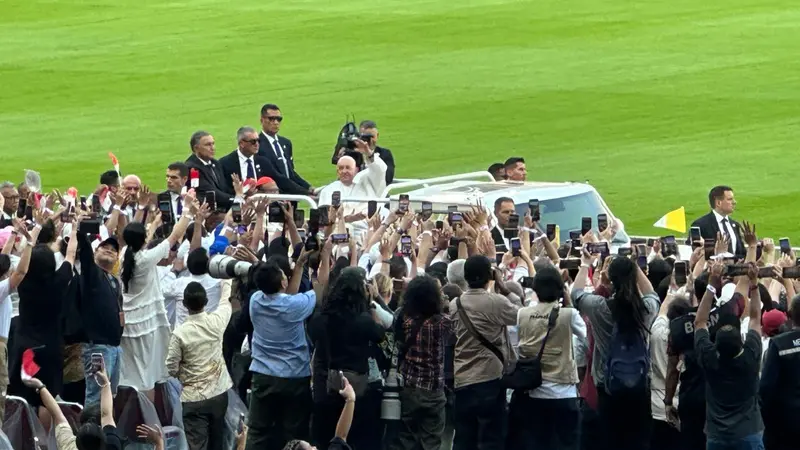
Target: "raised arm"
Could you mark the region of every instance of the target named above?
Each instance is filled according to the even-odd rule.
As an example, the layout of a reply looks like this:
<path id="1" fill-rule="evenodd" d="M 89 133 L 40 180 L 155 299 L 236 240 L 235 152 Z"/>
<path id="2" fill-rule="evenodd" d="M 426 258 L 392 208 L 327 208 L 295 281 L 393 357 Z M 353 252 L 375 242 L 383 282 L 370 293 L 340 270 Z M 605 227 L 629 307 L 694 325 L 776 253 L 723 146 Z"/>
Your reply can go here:
<path id="1" fill-rule="evenodd" d="M 749 329 L 755 331 L 760 335 L 762 330 L 761 323 L 761 319 L 762 303 L 758 286 L 758 268 L 754 263 L 750 263 L 750 268 L 748 272 L 748 278 L 750 282 L 749 323 Z"/>
<path id="2" fill-rule="evenodd" d="M 695 329 L 707 329 L 709 316 L 716 294 L 716 289 L 713 287 L 721 285 L 721 276 L 725 266 L 720 260 L 712 265 L 711 272 L 707 289 L 703 296 L 695 318 Z"/>
<path id="3" fill-rule="evenodd" d="M 9 289 L 12 291 L 16 289 L 23 280 L 27 273 L 29 266 L 32 250 L 41 230 L 41 226 L 37 225 L 31 232 L 31 241 L 27 242 L 16 268 L 9 278 Z M 9 238 L 13 245 L 16 236 L 12 234 Z"/>
<path id="4" fill-rule="evenodd" d="M 190 190 L 184 197 L 184 211 L 180 219 L 174 227 L 171 234 L 167 239 L 169 242 L 171 247 L 173 247 L 183 239 L 189 224 L 193 219 L 199 207 L 196 201 L 194 192 Z"/>
<path id="5" fill-rule="evenodd" d="M 292 295 L 298 293 L 299 289 L 302 280 L 303 274 L 304 269 L 305 271 L 305 265 L 308 260 L 308 253 L 304 247 L 299 256 L 294 268 L 293 273 L 286 290 L 286 294 Z"/>

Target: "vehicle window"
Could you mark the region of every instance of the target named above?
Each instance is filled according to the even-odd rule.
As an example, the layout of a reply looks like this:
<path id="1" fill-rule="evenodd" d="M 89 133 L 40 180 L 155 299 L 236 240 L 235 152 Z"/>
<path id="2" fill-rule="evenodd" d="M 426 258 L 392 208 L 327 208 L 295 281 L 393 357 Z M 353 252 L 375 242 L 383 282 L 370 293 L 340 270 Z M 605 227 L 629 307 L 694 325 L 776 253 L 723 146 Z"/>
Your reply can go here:
<path id="1" fill-rule="evenodd" d="M 597 214 L 608 213 L 604 208 L 596 192 L 587 192 L 580 194 L 554 199 L 541 201 L 540 206 L 541 219 L 540 226 L 544 230 L 546 225 L 553 223 L 558 225 L 560 229 L 560 242 L 566 242 L 569 238 L 569 230 L 580 230 L 582 217 L 591 217 L 595 231 L 597 224 Z M 628 235 L 621 229 L 614 238 L 613 243 L 624 243 L 628 241 Z M 528 203 L 516 204 L 516 211 L 522 218 L 528 211 Z"/>

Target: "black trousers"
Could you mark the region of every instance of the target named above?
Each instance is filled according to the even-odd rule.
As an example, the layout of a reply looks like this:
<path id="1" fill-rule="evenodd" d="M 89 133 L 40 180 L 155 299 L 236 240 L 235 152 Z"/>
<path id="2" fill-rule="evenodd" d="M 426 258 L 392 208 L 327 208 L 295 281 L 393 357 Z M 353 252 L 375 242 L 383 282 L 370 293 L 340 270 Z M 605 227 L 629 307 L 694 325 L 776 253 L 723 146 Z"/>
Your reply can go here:
<path id="1" fill-rule="evenodd" d="M 253 373 L 252 378 L 252 389 L 249 408 L 249 425 L 246 450 L 281 450 L 287 442 L 293 439 L 308 440 L 311 405 L 310 377 L 298 378 L 281 378 Z"/>
<path id="2" fill-rule="evenodd" d="M 206 400 L 195 402 L 182 402 L 184 429 L 190 450 L 208 450 L 221 449 L 224 442 L 223 438 L 225 430 L 225 416 L 228 405 L 228 392 L 224 393 Z"/>
<path id="3" fill-rule="evenodd" d="M 675 450 L 681 448 L 681 435 L 677 428 L 671 426 L 668 422 L 654 419 L 651 440 L 651 450 Z"/>
<path id="4" fill-rule="evenodd" d="M 649 388 L 638 395 L 626 396 L 612 396 L 606 393 L 604 386 L 599 386 L 597 390 L 598 396 L 598 411 L 601 425 L 604 436 L 603 441 L 607 450 L 649 450 L 652 427 L 652 418 L 650 392 Z"/>
<path id="5" fill-rule="evenodd" d="M 706 450 L 707 441 L 704 429 L 705 428 L 706 412 L 705 398 L 696 399 L 692 399 L 682 396 L 679 399 L 678 413 L 680 421 L 681 448 L 687 450 Z"/>
<path id="6" fill-rule="evenodd" d="M 543 399 L 531 398 L 527 392 L 515 392 L 510 413 L 516 418 L 510 420 L 511 426 L 516 428 L 514 443 L 510 441 L 506 448 L 510 450 L 579 450 L 581 443 L 581 412 L 578 398 L 552 399 Z"/>
<path id="7" fill-rule="evenodd" d="M 412 387 L 405 387 L 401 393 L 401 426 L 397 435 L 388 446 L 388 450 L 440 450 L 445 424 L 445 411 L 446 399 L 444 391 L 432 392 Z"/>
<path id="8" fill-rule="evenodd" d="M 474 384 L 456 389 L 455 410 L 456 417 L 454 445 L 454 450 L 500 450 L 505 447 L 506 425 L 506 391 L 498 380 Z"/>

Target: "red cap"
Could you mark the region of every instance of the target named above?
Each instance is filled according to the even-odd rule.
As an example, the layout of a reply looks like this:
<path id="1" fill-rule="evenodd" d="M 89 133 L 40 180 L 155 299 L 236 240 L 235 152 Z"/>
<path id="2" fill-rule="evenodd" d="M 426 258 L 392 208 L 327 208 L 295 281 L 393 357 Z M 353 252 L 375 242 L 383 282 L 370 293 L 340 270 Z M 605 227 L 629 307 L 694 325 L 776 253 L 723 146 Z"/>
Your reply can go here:
<path id="1" fill-rule="evenodd" d="M 785 314 L 781 311 L 776 309 L 771 310 L 766 312 L 762 315 L 762 327 L 765 334 L 770 337 L 776 335 L 779 330 L 780 326 L 786 322 L 787 318 Z"/>
<path id="2" fill-rule="evenodd" d="M 270 183 L 274 183 L 274 181 L 272 178 L 264 176 L 264 177 L 259 178 L 256 182 L 255 187 L 259 187 L 266 184 Z"/>

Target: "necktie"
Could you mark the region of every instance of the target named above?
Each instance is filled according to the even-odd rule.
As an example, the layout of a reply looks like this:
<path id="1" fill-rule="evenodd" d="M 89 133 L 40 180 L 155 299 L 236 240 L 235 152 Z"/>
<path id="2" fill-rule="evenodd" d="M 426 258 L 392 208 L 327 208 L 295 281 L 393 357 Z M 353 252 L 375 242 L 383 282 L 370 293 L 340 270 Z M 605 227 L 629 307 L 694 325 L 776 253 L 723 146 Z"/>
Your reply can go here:
<path id="1" fill-rule="evenodd" d="M 723 228 L 723 232 L 724 236 L 728 241 L 729 243 L 728 247 L 728 251 L 732 253 L 733 243 L 728 228 L 728 222 L 727 218 L 723 218 L 721 222 Z"/>
<path id="2" fill-rule="evenodd" d="M 209 163 L 207 166 L 211 173 L 211 175 L 216 185 L 217 182 L 218 183 L 217 175 L 216 172 L 215 167 L 213 163 Z"/>
<path id="3" fill-rule="evenodd" d="M 182 204 L 182 200 L 180 196 L 179 195 L 176 202 L 177 204 L 176 211 L 176 215 L 180 217 L 182 214 L 182 208 L 183 208 Z"/>
<path id="4" fill-rule="evenodd" d="M 285 158 L 281 147 L 277 138 L 277 136 L 273 142 L 273 145 L 275 149 L 276 155 L 278 159 L 283 161 L 283 163 L 285 171 L 285 175 L 288 177 L 290 176 L 289 174 L 288 163 Z"/>
<path id="5" fill-rule="evenodd" d="M 254 179 L 257 177 L 256 176 L 252 160 L 253 159 L 249 158 L 247 160 L 246 178 L 250 179 Z"/>

